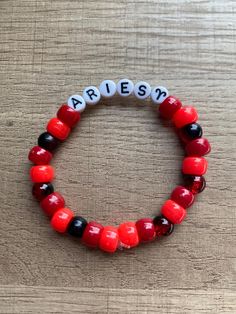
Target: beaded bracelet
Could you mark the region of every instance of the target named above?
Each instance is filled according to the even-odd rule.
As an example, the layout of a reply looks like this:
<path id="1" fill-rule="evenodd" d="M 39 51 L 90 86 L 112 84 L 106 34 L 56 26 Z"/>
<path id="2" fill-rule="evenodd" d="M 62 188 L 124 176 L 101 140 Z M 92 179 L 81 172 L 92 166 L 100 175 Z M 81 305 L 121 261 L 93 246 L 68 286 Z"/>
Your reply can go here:
<path id="1" fill-rule="evenodd" d="M 160 237 L 170 235 L 173 231 L 175 224 L 180 224 L 186 216 L 186 209 L 192 205 L 196 195 L 204 190 L 206 183 L 203 176 L 207 169 L 207 161 L 203 156 L 209 153 L 211 148 L 207 139 L 202 137 L 202 127 L 197 123 L 198 115 L 196 109 L 191 106 L 183 106 L 179 99 L 173 96 L 169 96 L 168 90 L 162 86 L 151 87 L 147 82 L 141 81 L 134 86 L 133 82 L 127 79 L 123 79 L 116 83 L 110 80 L 103 81 L 98 88 L 91 86 L 84 89 L 83 96 L 75 95 L 69 97 L 67 104 L 63 104 L 57 112 L 57 117 L 52 118 L 47 125 L 47 131 L 41 134 L 38 139 L 38 145 L 31 149 L 27 158 L 36 165 L 31 167 L 30 172 L 31 179 L 33 183 L 32 194 L 40 203 L 43 210 L 51 219 L 51 225 L 58 233 L 67 233 L 81 239 L 84 244 L 92 248 L 99 247 L 102 251 L 113 253 L 118 248 L 132 248 L 143 242 L 148 242 Z M 105 226 L 93 221 L 87 222 L 83 217 L 74 215 L 73 211 L 66 207 L 64 198 L 59 193 L 55 192 L 51 182 L 54 177 L 54 169 L 49 164 L 52 158 L 52 154 L 61 142 L 67 138 L 71 130 L 80 120 L 82 111 L 89 105 L 96 105 L 102 97 L 108 98 L 113 96 L 117 93 L 124 98 L 133 94 L 139 99 L 146 99 L 150 96 L 153 103 L 159 106 L 159 112 L 162 117 L 173 121 L 175 127 L 185 148 L 186 156 L 183 161 L 182 168 L 185 183 L 181 186 L 177 186 L 172 192 L 170 197 L 161 208 L 161 214 L 153 218 L 144 218 L 134 222 L 126 221 L 117 228 L 113 226 Z"/>

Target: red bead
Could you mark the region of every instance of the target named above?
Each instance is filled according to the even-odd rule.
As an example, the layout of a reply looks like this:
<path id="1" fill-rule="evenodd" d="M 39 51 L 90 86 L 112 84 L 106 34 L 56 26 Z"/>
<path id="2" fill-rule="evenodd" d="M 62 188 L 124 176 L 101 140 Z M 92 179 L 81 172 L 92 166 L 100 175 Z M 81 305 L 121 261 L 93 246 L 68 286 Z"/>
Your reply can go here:
<path id="1" fill-rule="evenodd" d="M 37 165 L 44 165 L 49 164 L 52 158 L 52 154 L 48 151 L 43 148 L 42 148 L 39 146 L 34 146 L 30 151 L 28 157 L 28 159 L 32 162 Z"/>
<path id="2" fill-rule="evenodd" d="M 93 248 L 97 248 L 99 246 L 99 242 L 101 237 L 102 232 L 104 228 L 101 224 L 100 224 L 96 222 L 92 221 L 88 223 L 84 231 L 82 238 L 83 243 L 89 247 Z"/>
<path id="3" fill-rule="evenodd" d="M 58 111 L 57 114 L 58 119 L 59 119 L 63 122 L 68 126 L 72 128 L 73 127 L 79 122 L 81 117 L 80 112 L 76 111 L 72 108 L 67 105 L 62 105 Z"/>
<path id="4" fill-rule="evenodd" d="M 197 112 L 195 108 L 190 106 L 186 106 L 181 108 L 174 114 L 173 119 L 173 121 L 175 125 L 177 128 L 181 128 L 188 124 L 196 122 L 198 118 L 198 116 Z"/>
<path id="5" fill-rule="evenodd" d="M 154 221 L 150 218 L 145 218 L 138 220 L 136 223 L 136 227 L 138 234 L 138 235 L 140 242 L 147 242 L 152 241 L 155 237 L 156 233 L 155 232 L 155 228 L 153 222 Z"/>
<path id="6" fill-rule="evenodd" d="M 52 118 L 48 123 L 47 127 L 47 131 L 55 137 L 60 140 L 65 140 L 68 136 L 70 132 L 70 130 L 69 126 L 57 118 Z"/>
<path id="7" fill-rule="evenodd" d="M 101 239 L 100 237 L 99 245 L 100 249 L 106 252 L 112 253 L 116 251 L 118 244 L 119 239 L 118 234 L 118 229 L 112 226 L 105 226 L 101 234 Z"/>
<path id="8" fill-rule="evenodd" d="M 185 174 L 192 175 L 201 176 L 206 173 L 208 164 L 206 159 L 202 157 L 187 157 L 185 158 L 184 158 L 182 166 L 182 172 Z"/>
<path id="9" fill-rule="evenodd" d="M 53 228 L 55 230 L 60 233 L 64 233 L 66 232 L 69 225 L 74 216 L 74 213 L 68 208 L 61 208 L 55 212 L 51 220 L 51 225 Z"/>
<path id="10" fill-rule="evenodd" d="M 200 193 L 204 190 L 206 186 L 206 182 L 204 177 L 202 176 L 191 176 L 187 175 L 189 176 L 184 176 L 184 186 L 194 194 L 194 195 Z"/>
<path id="11" fill-rule="evenodd" d="M 196 139 L 187 143 L 187 144 L 185 147 L 186 154 L 189 156 L 201 156 L 199 157 L 206 155 L 211 152 L 211 148 L 210 144 L 206 138 L 200 138 Z"/>
<path id="12" fill-rule="evenodd" d="M 161 216 L 156 216 L 153 221 L 155 228 L 156 235 L 157 237 L 162 236 L 167 236 L 171 234 L 172 233 L 174 229 L 174 225 L 168 220 L 165 217 Z"/>
<path id="13" fill-rule="evenodd" d="M 182 186 L 177 186 L 172 192 L 171 196 L 171 200 L 172 200 L 181 206 L 186 209 L 192 205 L 194 201 L 194 197 L 193 193 L 186 188 Z"/>
<path id="14" fill-rule="evenodd" d="M 186 215 L 186 210 L 175 202 L 171 200 L 167 200 L 164 204 L 161 209 L 162 215 L 169 220 L 174 224 L 180 224 L 184 219 Z"/>
<path id="15" fill-rule="evenodd" d="M 52 193 L 42 200 L 40 204 L 42 208 L 46 215 L 47 215 L 50 217 L 59 209 L 64 208 L 65 204 L 65 201 L 62 195 L 57 192 L 53 192 L 55 193 Z"/>
<path id="16" fill-rule="evenodd" d="M 48 165 L 37 165 L 39 166 L 35 166 L 31 167 L 30 172 L 30 174 L 32 182 L 37 183 L 49 182 L 53 180 L 54 176 L 54 170 L 52 166 Z"/>
<path id="17" fill-rule="evenodd" d="M 160 104 L 159 109 L 161 116 L 167 119 L 172 119 L 172 118 L 176 111 L 180 109 L 182 106 L 182 105 L 181 101 L 177 98 L 173 96 L 169 96 Z"/>
<path id="18" fill-rule="evenodd" d="M 120 242 L 120 244 L 122 247 L 129 248 L 137 246 L 139 242 L 138 232 L 137 231 L 136 226 L 134 222 L 125 222 L 119 225 L 118 231 Z"/>

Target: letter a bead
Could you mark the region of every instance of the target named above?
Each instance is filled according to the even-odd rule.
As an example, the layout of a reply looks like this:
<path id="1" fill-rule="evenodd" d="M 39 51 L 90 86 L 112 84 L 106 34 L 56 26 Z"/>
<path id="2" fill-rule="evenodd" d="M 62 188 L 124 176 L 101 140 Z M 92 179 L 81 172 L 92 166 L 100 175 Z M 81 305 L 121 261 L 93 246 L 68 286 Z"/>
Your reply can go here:
<path id="1" fill-rule="evenodd" d="M 86 107 L 86 103 L 83 97 L 79 95 L 73 95 L 69 97 L 67 102 L 69 107 L 70 107 L 76 111 L 81 112 L 83 112 L 84 111 Z"/>

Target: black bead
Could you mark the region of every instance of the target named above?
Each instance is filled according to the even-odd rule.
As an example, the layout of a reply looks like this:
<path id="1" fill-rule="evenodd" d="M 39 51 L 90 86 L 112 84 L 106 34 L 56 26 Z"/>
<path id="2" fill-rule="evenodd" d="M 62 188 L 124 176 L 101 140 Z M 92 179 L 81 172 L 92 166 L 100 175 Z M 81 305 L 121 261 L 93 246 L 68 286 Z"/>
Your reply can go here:
<path id="1" fill-rule="evenodd" d="M 41 134 L 38 139 L 38 145 L 43 148 L 51 152 L 55 150 L 58 146 L 60 143 L 60 141 L 48 132 L 45 132 Z"/>
<path id="2" fill-rule="evenodd" d="M 182 134 L 189 140 L 193 140 L 202 137 L 203 131 L 202 132 L 202 127 L 197 123 L 190 123 L 192 124 L 188 124 L 181 129 Z"/>
<path id="3" fill-rule="evenodd" d="M 187 175 L 183 175 L 184 183 L 183 185 L 195 195 L 196 194 L 200 193 L 205 189 L 206 185 L 206 181 L 204 177 L 205 176 L 199 176 Z"/>
<path id="4" fill-rule="evenodd" d="M 174 228 L 174 224 L 169 221 L 168 219 L 161 215 L 160 216 L 156 216 L 153 220 L 154 228 L 155 226 L 156 236 L 163 236 L 161 235 L 167 236 L 171 234 L 173 232 Z"/>
<path id="5" fill-rule="evenodd" d="M 72 220 L 69 225 L 68 232 L 70 234 L 79 238 L 81 238 L 86 227 L 87 226 L 87 222 L 84 218 L 79 216 L 75 216 Z"/>
<path id="6" fill-rule="evenodd" d="M 52 184 L 50 183 L 35 183 L 32 188 L 32 193 L 35 198 L 40 201 L 44 199 L 45 197 L 54 192 L 54 188 Z"/>

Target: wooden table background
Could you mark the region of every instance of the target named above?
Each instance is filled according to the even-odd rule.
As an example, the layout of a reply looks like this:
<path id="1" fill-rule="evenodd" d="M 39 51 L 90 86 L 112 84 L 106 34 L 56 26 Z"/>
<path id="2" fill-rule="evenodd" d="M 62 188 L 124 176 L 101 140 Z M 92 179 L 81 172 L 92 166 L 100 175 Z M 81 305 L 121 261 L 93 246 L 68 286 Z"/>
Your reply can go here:
<path id="1" fill-rule="evenodd" d="M 235 244 L 236 166 L 236 5 L 236 1 L 133 0 L 129 1 L 23 0 L 0 0 L 0 113 L 0 197 L 1 201 L 0 220 L 0 313 L 181 313 L 236 313 L 236 255 Z M 109 256 L 98 251 L 91 251 L 70 238 L 59 235 L 52 231 L 48 221 L 31 195 L 31 184 L 28 177 L 29 165 L 27 158 L 29 148 L 36 143 L 37 137 L 43 130 L 48 119 L 54 115 L 59 105 L 75 92 L 81 92 L 87 84 L 97 85 L 105 78 L 116 80 L 127 77 L 136 81 L 141 79 L 166 86 L 186 104 L 193 104 L 198 108 L 201 124 L 214 149 L 209 157 L 208 187 L 198 198 L 181 227 L 177 227 L 173 235 L 167 239 L 131 250 Z M 171 190 L 181 179 L 179 172 L 183 152 L 173 132 L 157 119 L 154 108 L 150 103 L 142 104 L 133 98 L 121 100 L 118 96 L 115 101 L 107 101 L 85 112 L 78 128 L 55 156 L 56 173 L 55 188 L 67 196 L 68 205 L 86 218 L 116 225 L 126 219 L 135 219 L 156 214 Z"/>

